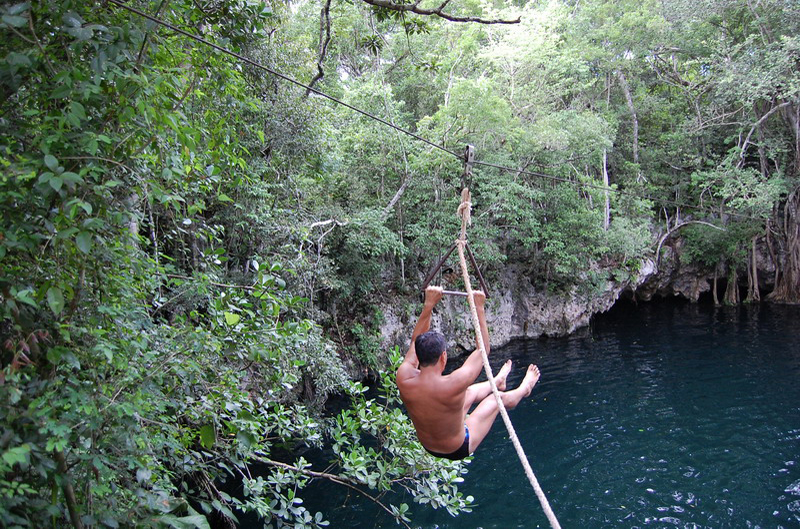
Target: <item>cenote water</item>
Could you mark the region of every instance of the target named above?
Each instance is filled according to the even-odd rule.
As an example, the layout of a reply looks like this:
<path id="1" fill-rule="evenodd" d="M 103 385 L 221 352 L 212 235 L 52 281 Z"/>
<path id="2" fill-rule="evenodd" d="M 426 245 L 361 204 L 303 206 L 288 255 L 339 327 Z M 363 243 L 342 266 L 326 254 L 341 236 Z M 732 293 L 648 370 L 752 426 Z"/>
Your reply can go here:
<path id="1" fill-rule="evenodd" d="M 730 308 L 660 302 L 637 305 L 623 304 L 596 318 L 590 329 L 569 338 L 520 341 L 492 353 L 495 370 L 506 357 L 515 360 L 509 383 L 516 387 L 528 362 L 539 364 L 543 375 L 532 396 L 510 414 L 534 470 L 563 527 L 800 527 L 800 308 L 765 306 Z M 410 496 L 398 499 L 411 504 L 414 526 L 429 528 L 490 528 L 548 527 L 548 523 L 522 469 L 500 418 L 474 458 L 460 490 L 476 499 L 473 512 L 453 518 L 447 512 L 413 504 Z M 326 483 L 305 494 L 308 509 L 324 511 L 332 527 L 396 527 L 394 520 L 370 503 Z"/>

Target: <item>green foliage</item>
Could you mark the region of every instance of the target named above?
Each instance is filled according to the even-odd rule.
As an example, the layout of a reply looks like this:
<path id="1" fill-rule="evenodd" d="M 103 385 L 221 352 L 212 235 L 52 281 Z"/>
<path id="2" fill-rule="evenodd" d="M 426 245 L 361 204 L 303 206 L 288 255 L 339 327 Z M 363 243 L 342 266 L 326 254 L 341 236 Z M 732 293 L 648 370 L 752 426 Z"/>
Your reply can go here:
<path id="1" fill-rule="evenodd" d="M 325 515 L 306 511 L 299 493 L 317 474 L 302 458 L 291 464 L 276 460 L 303 444 L 333 447 L 333 473 L 363 491 L 376 490 L 396 520 L 406 520 L 408 509 L 398 491 L 453 514 L 468 510 L 472 501 L 457 490 L 466 466 L 434 460 L 422 452 L 397 399 L 389 368 L 383 370 L 377 398 L 350 383 L 342 356 L 350 356 L 378 371 L 389 363 L 380 347 L 374 305 L 378 294 L 408 292 L 454 238 L 460 223 L 455 216 L 462 168 L 459 160 L 301 90 L 106 3 L 47 0 L 0 5 L 0 401 L 0 524 L 11 527 L 65 525 L 72 509 L 87 525 L 199 527 L 251 514 L 274 526 L 325 526 Z M 726 231 L 695 225 L 684 229 L 686 258 L 708 267 L 742 267 L 748 248 L 798 178 L 797 94 L 798 16 L 786 2 L 617 2 L 594 0 L 574 6 L 552 1 L 519 7 L 521 25 L 456 24 L 348 2 L 331 4 L 331 37 L 318 88 L 459 153 L 466 142 L 477 146 L 479 160 L 517 169 L 474 168 L 471 246 L 489 275 L 515 264 L 543 288 L 571 293 L 630 278 L 653 246 L 652 227 L 678 218 L 714 222 Z M 209 2 L 130 3 L 272 67 L 306 80 L 318 71 L 319 6 L 232 0 Z M 320 416 L 325 396 L 350 391 L 352 404 L 334 418 Z M 604 174 L 611 183 L 610 227 L 604 231 Z M 470 2 L 449 8 L 472 14 L 493 13 L 489 7 Z"/>
<path id="2" fill-rule="evenodd" d="M 345 391 L 349 383 L 339 354 L 311 319 L 307 298 L 293 293 L 297 275 L 315 272 L 308 260 L 298 259 L 299 272 L 283 267 L 309 239 L 293 219 L 282 219 L 296 195 L 269 180 L 294 167 L 299 145 L 320 132 L 304 126 L 300 135 L 265 133 L 254 118 L 268 116 L 272 105 L 230 59 L 159 32 L 114 8 L 55 1 L 36 4 L 24 3 L 3 7 L 2 82 L 0 224 L 2 369 L 0 376 L 3 435 L 0 441 L 0 524 L 11 527 L 37 527 L 65 524 L 71 510 L 87 525 L 161 527 L 208 527 L 210 517 L 231 521 L 248 512 L 275 526 L 325 526 L 323 514 L 306 512 L 294 491 L 310 479 L 305 463 L 253 477 L 254 467 L 301 443 L 317 446 L 333 434 L 315 408 L 329 393 Z M 204 20 L 206 35 L 236 48 L 263 36 L 275 17 L 259 3 L 229 2 L 208 12 L 191 3 L 172 4 L 166 16 L 179 25 Z M 368 262 L 387 252 L 401 254 L 403 247 L 377 211 L 354 216 L 353 230 L 340 238 L 345 251 Z M 260 161 L 265 142 L 276 149 L 277 171 Z M 314 171 L 296 174 L 298 185 L 314 185 Z M 231 494 L 235 482 L 245 483 L 242 494 Z M 301 114 L 305 106 L 297 102 L 290 113 Z M 275 241 L 250 241 L 273 234 Z M 452 502 L 444 491 L 440 501 Z"/>
<path id="3" fill-rule="evenodd" d="M 434 508 L 445 508 L 452 516 L 462 512 L 470 512 L 473 498 L 458 491 L 458 484 L 462 482 L 466 470 L 464 462 L 455 462 L 435 458 L 422 449 L 417 440 L 413 425 L 399 408 L 401 403 L 393 374 L 404 357 L 396 346 L 389 354 L 392 369 L 385 371 L 378 383 L 379 398 L 365 398 L 366 388 L 357 383 L 350 389 L 354 405 L 337 416 L 332 432 L 334 441 L 333 448 L 337 463 L 342 465 L 343 473 L 357 482 L 386 493 L 399 486 L 410 494 L 417 503 L 429 505 Z M 408 508 L 402 504 L 394 512 L 399 519 L 408 520 L 403 514 Z"/>
<path id="4" fill-rule="evenodd" d="M 758 234 L 758 228 L 746 222 L 734 222 L 727 225 L 724 231 L 700 225 L 695 225 L 684 228 L 684 234 L 685 244 L 682 253 L 689 262 L 697 263 L 709 268 L 715 268 L 720 263 L 725 263 L 730 267 L 743 269 L 746 265 L 747 254 L 753 237 Z"/>
<path id="5" fill-rule="evenodd" d="M 335 254 L 333 258 L 346 280 L 338 294 L 345 298 L 361 299 L 380 288 L 388 276 L 384 272 L 385 257 L 404 256 L 405 248 L 398 236 L 387 227 L 382 211 L 366 210 L 350 221 L 349 225 L 342 228 L 336 238 L 338 243 L 334 243 L 329 251 Z"/>
<path id="6" fill-rule="evenodd" d="M 692 183 L 701 199 L 706 197 L 720 201 L 747 215 L 765 218 L 769 216 L 773 206 L 786 192 L 786 183 L 780 171 L 768 180 L 754 168 L 746 167 L 742 168 L 726 163 L 714 169 L 696 172 L 692 176 Z"/>

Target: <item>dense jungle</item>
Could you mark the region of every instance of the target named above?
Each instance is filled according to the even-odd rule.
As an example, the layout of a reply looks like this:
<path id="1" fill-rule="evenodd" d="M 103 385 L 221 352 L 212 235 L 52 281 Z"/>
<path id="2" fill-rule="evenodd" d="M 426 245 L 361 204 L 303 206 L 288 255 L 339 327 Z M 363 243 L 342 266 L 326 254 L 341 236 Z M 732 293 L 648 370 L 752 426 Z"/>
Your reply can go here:
<path id="1" fill-rule="evenodd" d="M 504 332 L 503 337 L 568 332 L 576 326 L 568 311 L 548 315 L 547 306 L 573 303 L 585 308 L 578 326 L 622 296 L 640 299 L 677 294 L 723 304 L 800 302 L 800 5 L 794 0 L 553 0 L 547 1 L 405 0 L 34 0 L 0 5 L 0 403 L 0 525 L 7 527 L 236 527 L 257 519 L 267 527 L 326 527 L 326 513 L 306 510 L 303 487 L 315 480 L 369 498 L 385 512 L 387 526 L 414 524 L 397 493 L 458 516 L 476 501 L 458 490 L 470 465 L 436 459 L 422 451 L 397 395 L 393 376 L 407 343 L 424 276 L 456 237 L 465 145 L 473 145 L 471 246 L 490 285 L 500 285 L 489 305 L 541 294 L 545 308 Z M 303 455 L 323 448 L 328 462 L 310 464 Z M 548 332 L 548 317 L 568 321 Z M 440 281 L 458 282 L 446 267 Z M 694 288 L 675 287 L 690 276 Z"/>

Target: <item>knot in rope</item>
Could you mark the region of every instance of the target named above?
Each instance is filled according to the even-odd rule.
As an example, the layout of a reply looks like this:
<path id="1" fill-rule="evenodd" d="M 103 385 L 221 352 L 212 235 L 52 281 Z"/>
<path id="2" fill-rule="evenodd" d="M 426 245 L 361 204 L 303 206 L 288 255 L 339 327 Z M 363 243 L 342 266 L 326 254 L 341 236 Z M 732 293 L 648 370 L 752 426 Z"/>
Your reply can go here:
<path id="1" fill-rule="evenodd" d="M 471 202 L 462 202 L 458 208 L 457 215 L 465 221 L 468 226 L 471 225 Z"/>
<path id="2" fill-rule="evenodd" d="M 471 224 L 471 198 L 469 188 L 463 188 L 461 196 L 461 202 L 457 210 L 457 216 L 461 217 L 462 223 L 460 241 L 466 241 L 466 227 Z"/>

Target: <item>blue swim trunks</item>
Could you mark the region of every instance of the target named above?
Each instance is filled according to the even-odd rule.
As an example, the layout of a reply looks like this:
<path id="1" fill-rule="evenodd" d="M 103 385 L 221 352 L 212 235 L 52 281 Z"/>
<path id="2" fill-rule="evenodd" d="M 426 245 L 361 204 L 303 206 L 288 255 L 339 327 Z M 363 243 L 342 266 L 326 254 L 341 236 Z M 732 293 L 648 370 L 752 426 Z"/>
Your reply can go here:
<path id="1" fill-rule="evenodd" d="M 456 450 L 448 454 L 444 454 L 432 451 L 425 448 L 427 452 L 436 457 L 448 459 L 453 460 L 462 460 L 470 455 L 469 450 L 469 430 L 465 424 L 465 438 L 461 446 Z"/>

